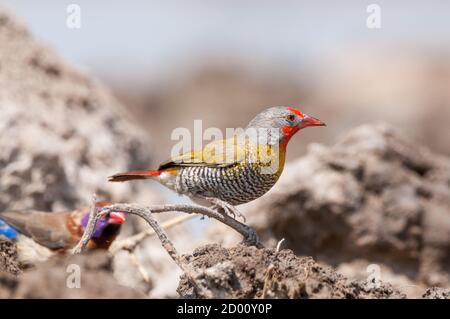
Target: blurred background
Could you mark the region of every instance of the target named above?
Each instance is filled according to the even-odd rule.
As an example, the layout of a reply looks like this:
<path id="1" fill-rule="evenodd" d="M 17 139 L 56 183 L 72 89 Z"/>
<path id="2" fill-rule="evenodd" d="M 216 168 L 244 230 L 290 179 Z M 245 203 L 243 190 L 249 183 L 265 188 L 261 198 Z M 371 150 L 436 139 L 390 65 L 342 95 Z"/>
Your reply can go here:
<path id="1" fill-rule="evenodd" d="M 291 159 L 304 153 L 307 142 L 331 143 L 337 135 L 361 123 L 384 121 L 392 124 L 416 140 L 441 153 L 450 154 L 450 143 L 446 140 L 450 133 L 450 39 L 450 1 L 376 1 L 380 9 L 380 28 L 368 28 L 366 21 L 373 11 L 367 12 L 372 1 L 282 1 L 182 1 L 97 1 L 79 0 L 75 2 L 81 9 L 81 29 L 70 29 L 65 26 L 69 1 L 51 1 L 1 0 L 26 22 L 36 36 L 52 46 L 65 58 L 106 83 L 127 106 L 135 118 L 149 133 L 159 150 L 153 157 L 155 163 L 167 157 L 174 142 L 170 140 L 170 132 L 177 127 L 193 128 L 193 119 L 204 119 L 204 127 L 243 127 L 255 113 L 268 106 L 281 105 L 295 106 L 328 123 L 327 130 L 307 130 L 294 140 L 288 155 Z"/>
<path id="2" fill-rule="evenodd" d="M 401 288 L 438 285 L 450 288 L 450 161 L 436 154 L 450 155 L 450 1 L 429 0 L 363 1 L 277 1 L 273 0 L 219 1 L 104 1 L 0 0 L 0 137 L 0 210 L 29 208 L 54 211 L 84 206 L 93 192 L 113 201 L 147 204 L 181 201 L 175 194 L 152 183 L 107 184 L 105 177 L 124 170 L 149 168 L 168 158 L 176 141 L 171 140 L 171 131 L 182 126 L 192 130 L 196 119 L 204 120 L 203 127 L 233 128 L 242 127 L 260 110 L 277 105 L 293 106 L 327 123 L 327 129 L 305 129 L 290 142 L 287 167 L 279 183 L 266 197 L 243 207 L 249 222 L 263 238 L 267 247 L 274 247 L 280 238 L 285 238 L 284 247 L 332 266 L 349 278 L 367 278 L 366 266 L 373 263 L 382 265 L 384 279 Z M 137 252 L 151 279 L 146 281 L 130 264 L 130 256 L 115 256 L 112 268 L 119 283 L 141 290 L 151 297 L 175 297 L 180 272 L 157 241 L 153 239 L 143 243 Z M 241 239 L 233 232 L 207 219 L 196 219 L 174 230 L 174 244 L 182 253 L 189 253 L 206 243 L 217 242 L 231 246 Z M 72 3 L 80 8 L 81 28 L 67 28 L 68 8 Z M 148 228 L 146 224 L 131 218 L 121 235 L 126 236 Z M 405 140 L 382 125 L 353 130 L 356 126 L 380 122 L 398 128 Z M 327 146 L 312 146 L 306 156 L 306 147 L 313 142 Z M 433 151 L 427 154 L 417 145 L 423 145 Z M 111 98 L 101 83 L 117 98 Z M 352 131 L 349 138 L 337 137 Z M 411 295 L 421 296 L 422 290 Z"/>

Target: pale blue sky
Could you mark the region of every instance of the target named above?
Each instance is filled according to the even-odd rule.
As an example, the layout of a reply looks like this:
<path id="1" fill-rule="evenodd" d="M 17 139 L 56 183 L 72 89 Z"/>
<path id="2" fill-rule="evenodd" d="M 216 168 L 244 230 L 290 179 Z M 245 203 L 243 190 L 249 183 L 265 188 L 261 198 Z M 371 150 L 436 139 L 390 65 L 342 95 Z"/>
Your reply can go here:
<path id="1" fill-rule="evenodd" d="M 263 1 L 259 0 L 235 1 L 212 1 L 208 0 L 190 1 L 144 1 L 130 0 L 126 1 L 86 0 L 67 1 L 41 0 L 37 1 L 23 0 L 2 0 L 2 2 L 29 24 L 34 33 L 58 50 L 63 56 L 97 74 L 116 77 L 131 74 L 131 79 L 150 78 L 177 68 L 182 64 L 200 58 L 211 58 L 219 56 L 223 59 L 240 59 L 249 63 L 270 64 L 282 63 L 293 68 L 318 61 L 352 46 L 366 43 L 397 44 L 435 50 L 450 49 L 450 1 L 364 1 L 358 0 L 348 1 Z M 66 9 L 71 2 L 82 6 L 82 29 L 72 30 L 65 27 Z M 379 3 L 382 10 L 382 27 L 379 31 L 366 28 L 366 8 L 369 3 Z"/>

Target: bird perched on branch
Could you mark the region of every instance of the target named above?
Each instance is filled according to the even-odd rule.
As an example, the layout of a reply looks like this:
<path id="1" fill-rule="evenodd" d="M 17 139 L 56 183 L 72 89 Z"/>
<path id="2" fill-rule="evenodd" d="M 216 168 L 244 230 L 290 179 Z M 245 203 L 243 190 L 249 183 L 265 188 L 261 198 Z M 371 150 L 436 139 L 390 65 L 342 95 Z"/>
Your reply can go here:
<path id="1" fill-rule="evenodd" d="M 116 182 L 151 178 L 180 194 L 187 195 L 195 201 L 203 204 L 208 203 L 222 213 L 242 216 L 234 206 L 248 202 L 258 198 L 264 194 L 275 184 L 282 172 L 285 161 L 286 147 L 292 136 L 302 129 L 311 126 L 326 126 L 319 120 L 309 116 L 294 108 L 281 106 L 268 108 L 254 117 L 243 132 L 227 139 L 214 141 L 199 150 L 189 151 L 162 164 L 155 170 L 131 171 L 110 176 L 109 181 Z"/>
<path id="2" fill-rule="evenodd" d="M 31 264 L 44 261 L 54 254 L 67 252 L 77 244 L 83 234 L 89 220 L 89 208 L 83 208 L 77 210 L 65 212 L 55 212 L 55 213 L 36 211 L 9 211 L 0 213 L 0 225 L 3 224 L 5 233 L 11 235 L 5 237 L 16 241 L 19 259 L 22 264 Z M 97 223 L 94 230 L 93 235 L 87 247 L 91 249 L 108 249 L 111 244 L 120 232 L 121 225 L 125 222 L 125 214 L 118 212 L 113 212 L 102 217 Z M 98 209 L 105 206 L 111 205 L 111 203 L 106 201 L 100 201 L 95 203 Z"/>

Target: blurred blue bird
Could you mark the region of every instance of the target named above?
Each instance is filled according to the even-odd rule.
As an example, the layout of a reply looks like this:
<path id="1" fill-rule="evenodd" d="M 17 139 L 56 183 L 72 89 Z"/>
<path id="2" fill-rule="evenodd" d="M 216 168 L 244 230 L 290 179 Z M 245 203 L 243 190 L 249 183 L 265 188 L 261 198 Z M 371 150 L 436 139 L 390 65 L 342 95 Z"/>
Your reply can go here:
<path id="1" fill-rule="evenodd" d="M 0 219 L 0 236 L 3 236 L 9 239 L 13 240 L 17 238 L 17 231 L 12 227 L 7 224 L 7 223 Z"/>

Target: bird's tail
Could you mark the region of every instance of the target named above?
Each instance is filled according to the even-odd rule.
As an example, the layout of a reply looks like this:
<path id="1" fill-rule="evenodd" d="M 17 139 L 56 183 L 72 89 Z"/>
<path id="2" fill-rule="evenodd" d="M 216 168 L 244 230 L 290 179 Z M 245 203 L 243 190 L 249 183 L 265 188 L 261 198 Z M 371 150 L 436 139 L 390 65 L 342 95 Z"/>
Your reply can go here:
<path id="1" fill-rule="evenodd" d="M 141 171 L 132 171 L 121 173 L 116 174 L 108 178 L 108 181 L 113 182 L 122 182 L 131 180 L 142 179 L 147 179 L 153 177 L 161 175 L 161 171 L 157 170 L 143 170 Z"/>

